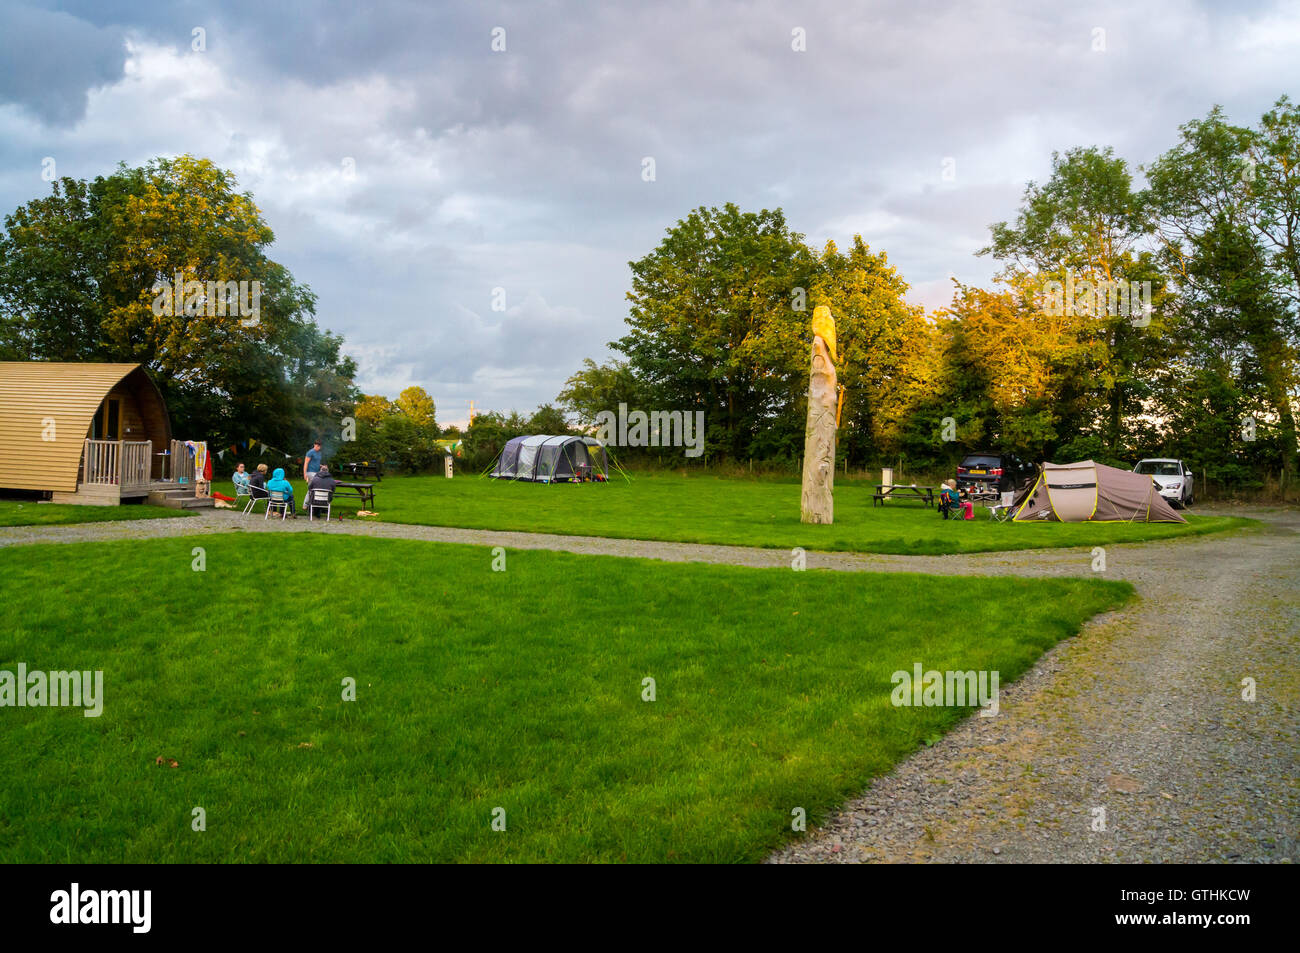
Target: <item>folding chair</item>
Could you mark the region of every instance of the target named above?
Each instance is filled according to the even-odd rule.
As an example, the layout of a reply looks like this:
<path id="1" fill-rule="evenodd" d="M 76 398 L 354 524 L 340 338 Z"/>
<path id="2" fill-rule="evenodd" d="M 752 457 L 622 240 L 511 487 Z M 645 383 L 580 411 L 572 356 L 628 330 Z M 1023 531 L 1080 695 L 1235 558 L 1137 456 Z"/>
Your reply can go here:
<path id="1" fill-rule="evenodd" d="M 250 487 L 248 494 L 249 499 L 243 510 L 243 514 L 247 515 L 255 510 L 256 503 L 262 501 L 269 501 L 269 497 L 265 490 L 259 490 Z"/>
<path id="2" fill-rule="evenodd" d="M 281 514 L 281 520 L 287 518 L 288 502 L 286 495 L 283 491 L 269 491 L 268 503 L 264 519 L 268 518 L 271 511 L 278 510 Z"/>
<path id="3" fill-rule="evenodd" d="M 959 506 L 949 512 L 949 516 L 943 522 L 955 524 L 963 524 L 968 521 L 965 518 L 963 509 Z"/>
<path id="4" fill-rule="evenodd" d="M 332 505 L 332 492 L 327 489 L 310 489 L 308 493 L 306 504 L 309 514 L 309 520 L 314 521 L 314 512 L 318 509 L 323 508 L 327 511 L 325 519 L 328 523 L 330 518 Z"/>
<path id="5" fill-rule="evenodd" d="M 999 502 L 988 506 L 988 513 L 991 520 L 1002 522 L 1008 521 L 1013 514 L 1015 493 L 1012 491 L 1001 493 Z"/>

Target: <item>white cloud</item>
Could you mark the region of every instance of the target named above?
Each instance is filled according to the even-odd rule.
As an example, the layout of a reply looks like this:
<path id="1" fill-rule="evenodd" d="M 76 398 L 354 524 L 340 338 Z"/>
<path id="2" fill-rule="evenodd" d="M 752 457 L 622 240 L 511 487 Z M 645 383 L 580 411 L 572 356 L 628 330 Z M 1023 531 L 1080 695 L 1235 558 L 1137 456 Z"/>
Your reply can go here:
<path id="1" fill-rule="evenodd" d="M 566 376 L 624 332 L 629 261 L 651 252 L 669 226 L 697 205 L 783 206 L 793 229 L 846 246 L 856 232 L 889 257 L 928 308 L 948 304 L 952 275 L 985 282 L 997 264 L 974 256 L 993 221 L 1013 218 L 1027 178 L 1045 179 L 1053 150 L 1108 143 L 1135 165 L 1173 144 L 1178 126 L 1222 101 L 1237 121 L 1252 121 L 1300 77 L 1300 8 L 1263 4 L 1232 11 L 1171 0 L 1152 8 L 1109 2 L 1053 10 L 1030 2 L 859 5 L 820 0 L 791 8 L 779 2 L 603 6 L 500 4 L 490 9 L 374 3 L 321 14 L 258 0 L 228 0 L 204 8 L 208 51 L 190 51 L 191 6 L 160 4 L 145 17 L 97 6 L 82 14 L 19 13 L 36 43 L 0 43 L 0 67 L 12 78 L 39 74 L 41 31 L 57 27 L 85 57 L 86 69 L 64 70 L 56 87 L 0 83 L 0 203 L 6 210 L 44 192 L 40 158 L 55 156 L 59 174 L 89 177 L 160 155 L 198 154 L 232 170 L 261 206 L 278 239 L 270 253 L 318 293 L 320 324 L 344 334 L 365 391 L 391 394 L 420 383 L 443 408 L 530 408 L 552 399 Z M 508 53 L 491 53 L 488 30 L 508 24 Z M 659 178 L 641 182 L 640 161 L 654 155 Z M 790 30 L 806 29 L 808 52 L 791 51 Z M 492 288 L 506 288 L 507 311 L 491 311 Z M 1090 49 L 1095 25 L 1107 29 L 1105 53 Z M 946 157 L 955 159 L 955 177 L 940 177 Z"/>

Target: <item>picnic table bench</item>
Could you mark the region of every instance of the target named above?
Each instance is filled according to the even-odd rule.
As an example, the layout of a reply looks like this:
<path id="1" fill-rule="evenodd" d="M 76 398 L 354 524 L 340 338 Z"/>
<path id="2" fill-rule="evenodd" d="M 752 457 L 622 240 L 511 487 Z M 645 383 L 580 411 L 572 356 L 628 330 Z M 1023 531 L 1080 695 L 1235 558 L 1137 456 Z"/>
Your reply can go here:
<path id="1" fill-rule="evenodd" d="M 334 493 L 336 498 L 340 496 L 356 498 L 360 501 L 363 509 L 374 509 L 374 484 L 368 483 L 338 481 Z"/>
<path id="2" fill-rule="evenodd" d="M 377 464 L 351 462 L 338 465 L 336 476 L 346 474 L 353 477 L 372 477 L 377 481 L 382 481 L 381 467 Z"/>
<path id="3" fill-rule="evenodd" d="M 889 500 L 898 500 L 906 502 L 918 501 L 926 506 L 933 507 L 934 503 L 933 489 L 929 487 L 920 487 L 916 485 L 886 484 L 874 484 L 876 490 L 872 498 L 873 509 L 879 503 Z"/>

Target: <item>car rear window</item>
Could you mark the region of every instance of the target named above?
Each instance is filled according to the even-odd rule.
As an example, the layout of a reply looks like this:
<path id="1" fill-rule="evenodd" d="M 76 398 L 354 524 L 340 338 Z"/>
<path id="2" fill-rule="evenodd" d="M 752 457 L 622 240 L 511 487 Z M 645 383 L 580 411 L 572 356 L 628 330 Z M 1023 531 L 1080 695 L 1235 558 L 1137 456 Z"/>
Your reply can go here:
<path id="1" fill-rule="evenodd" d="M 1138 465 L 1135 472 L 1150 475 L 1177 476 L 1181 473 L 1179 464 L 1175 462 L 1143 462 Z"/>
<path id="2" fill-rule="evenodd" d="M 1001 466 L 1000 457 L 989 455 L 972 455 L 964 458 L 960 465 L 965 468 L 996 468 Z"/>

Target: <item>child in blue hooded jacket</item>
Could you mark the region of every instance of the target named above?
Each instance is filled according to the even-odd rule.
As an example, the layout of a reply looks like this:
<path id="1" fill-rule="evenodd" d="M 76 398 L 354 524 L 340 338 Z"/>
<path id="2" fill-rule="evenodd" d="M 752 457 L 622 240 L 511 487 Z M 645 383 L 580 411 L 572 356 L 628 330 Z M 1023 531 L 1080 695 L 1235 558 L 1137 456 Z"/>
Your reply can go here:
<path id="1" fill-rule="evenodd" d="M 295 516 L 295 506 L 292 486 L 285 478 L 284 470 L 278 467 L 273 473 L 272 477 L 266 484 L 267 491 L 273 492 L 277 491 L 285 494 L 289 515 Z"/>

